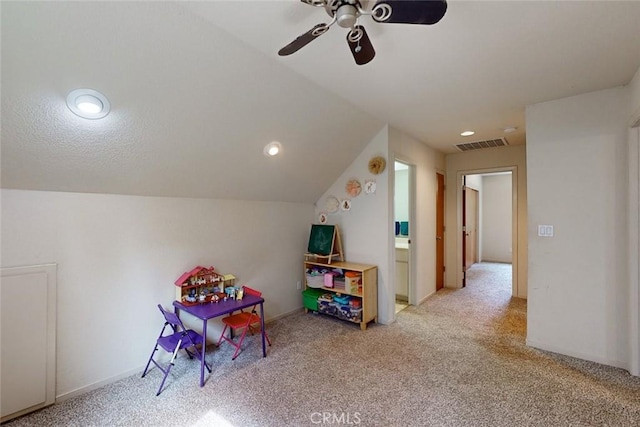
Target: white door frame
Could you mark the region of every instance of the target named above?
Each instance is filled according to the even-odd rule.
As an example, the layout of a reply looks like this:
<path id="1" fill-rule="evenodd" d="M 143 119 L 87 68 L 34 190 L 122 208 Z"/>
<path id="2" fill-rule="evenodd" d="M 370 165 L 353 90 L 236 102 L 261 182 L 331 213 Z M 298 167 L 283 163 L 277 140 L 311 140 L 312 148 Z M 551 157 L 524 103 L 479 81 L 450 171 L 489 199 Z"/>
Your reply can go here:
<path id="1" fill-rule="evenodd" d="M 408 263 L 408 287 L 407 296 L 409 305 L 416 305 L 415 276 L 416 272 L 415 263 L 415 252 L 412 248 L 415 241 L 416 215 L 416 168 L 414 164 L 400 157 L 395 156 L 394 162 L 404 163 L 408 168 L 408 196 L 409 228 Z M 392 249 L 391 247 L 393 272 L 392 277 L 395 279 L 396 254 L 395 247 L 395 233 L 391 233 L 394 235 L 393 241 L 394 245 Z M 395 199 L 395 172 L 393 186 Z M 394 203 L 393 217 L 395 222 L 395 205 Z M 394 288 L 395 291 L 395 283 Z"/>
<path id="2" fill-rule="evenodd" d="M 640 259 L 640 115 L 634 124 L 630 127 L 628 135 L 629 161 L 629 234 L 629 256 L 628 261 L 629 279 L 629 371 L 632 375 L 640 376 L 640 271 L 639 267 Z"/>

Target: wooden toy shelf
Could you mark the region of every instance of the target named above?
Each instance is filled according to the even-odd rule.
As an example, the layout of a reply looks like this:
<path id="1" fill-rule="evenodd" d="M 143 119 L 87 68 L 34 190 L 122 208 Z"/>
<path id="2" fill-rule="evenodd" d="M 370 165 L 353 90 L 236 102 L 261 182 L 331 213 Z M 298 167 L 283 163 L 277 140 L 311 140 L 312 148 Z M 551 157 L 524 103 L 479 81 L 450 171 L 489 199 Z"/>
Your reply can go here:
<path id="1" fill-rule="evenodd" d="M 362 310 L 362 317 L 359 323 L 362 330 L 366 329 L 368 323 L 371 321 L 377 322 L 377 266 L 372 265 L 348 262 L 335 262 L 327 263 L 315 260 L 316 261 L 304 260 L 305 284 L 305 289 L 319 289 L 327 293 L 347 295 L 360 299 Z M 351 272 L 360 273 L 362 277 L 362 285 L 361 290 L 341 289 L 325 287 L 308 286 L 307 276 L 306 274 L 307 270 L 314 267 L 320 267 L 328 270 L 341 269 L 344 273 Z M 310 311 L 306 307 L 305 312 Z"/>

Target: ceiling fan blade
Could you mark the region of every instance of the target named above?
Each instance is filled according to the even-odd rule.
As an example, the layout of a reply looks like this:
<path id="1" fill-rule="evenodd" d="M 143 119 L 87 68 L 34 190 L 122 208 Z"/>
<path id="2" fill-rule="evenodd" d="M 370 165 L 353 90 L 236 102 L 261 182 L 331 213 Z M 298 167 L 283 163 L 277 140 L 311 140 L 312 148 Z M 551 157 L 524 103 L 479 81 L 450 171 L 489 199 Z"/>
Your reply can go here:
<path id="1" fill-rule="evenodd" d="M 368 36 L 364 27 L 360 25 L 356 25 L 353 30 L 350 31 L 347 36 L 347 41 L 356 63 L 359 65 L 364 65 L 371 61 L 375 56 L 375 51 Z"/>
<path id="2" fill-rule="evenodd" d="M 373 19 L 378 22 L 387 23 L 398 23 L 431 25 L 439 22 L 446 12 L 447 8 L 447 4 L 446 0 L 379 0 L 373 8 Z"/>
<path id="3" fill-rule="evenodd" d="M 299 36 L 293 41 L 284 47 L 279 50 L 278 54 L 281 56 L 286 56 L 294 53 L 327 31 L 329 27 L 328 25 L 323 23 L 324 24 L 318 24 L 311 29 L 305 33 Z"/>
<path id="4" fill-rule="evenodd" d="M 318 7 L 327 5 L 326 4 L 326 0 L 302 0 L 300 1 L 309 5 Z"/>

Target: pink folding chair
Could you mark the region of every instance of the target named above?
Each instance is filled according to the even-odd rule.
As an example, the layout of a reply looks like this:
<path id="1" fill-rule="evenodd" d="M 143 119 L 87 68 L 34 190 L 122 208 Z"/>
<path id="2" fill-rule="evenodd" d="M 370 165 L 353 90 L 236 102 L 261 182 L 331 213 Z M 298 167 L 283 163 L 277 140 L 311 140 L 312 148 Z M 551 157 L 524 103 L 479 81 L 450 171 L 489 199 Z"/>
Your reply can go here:
<path id="1" fill-rule="evenodd" d="M 236 348 L 231 360 L 235 360 L 241 349 L 242 344 L 247 332 L 253 333 L 260 330 L 261 324 L 261 319 L 256 310 L 257 305 L 254 305 L 250 311 L 240 310 L 238 313 L 232 314 L 222 319 L 225 326 L 217 344 L 219 347 L 222 341 L 227 341 Z M 246 295 L 253 295 L 261 297 L 262 293 L 245 285 L 242 292 Z M 235 342 L 233 339 L 233 330 L 243 330 L 240 336 Z M 264 330 L 265 337 L 270 347 L 272 343 Z M 229 329 L 229 337 L 225 336 L 225 332 Z"/>
<path id="2" fill-rule="evenodd" d="M 204 356 L 197 346 L 201 346 L 204 341 L 204 337 L 191 329 L 186 329 L 182 322 L 175 313 L 166 311 L 159 303 L 158 307 L 166 320 L 142 375 L 143 379 L 148 371 L 150 365 L 152 362 L 165 374 L 156 395 L 157 396 L 161 393 L 163 386 L 174 364 L 179 351 L 183 349 L 192 360 L 194 354 L 198 360 L 202 360 Z M 163 366 L 153 358 L 159 347 L 172 355 L 168 364 Z M 168 335 L 164 335 L 167 326 L 171 327 L 172 333 Z M 211 367 L 204 360 L 208 371 L 211 372 Z"/>

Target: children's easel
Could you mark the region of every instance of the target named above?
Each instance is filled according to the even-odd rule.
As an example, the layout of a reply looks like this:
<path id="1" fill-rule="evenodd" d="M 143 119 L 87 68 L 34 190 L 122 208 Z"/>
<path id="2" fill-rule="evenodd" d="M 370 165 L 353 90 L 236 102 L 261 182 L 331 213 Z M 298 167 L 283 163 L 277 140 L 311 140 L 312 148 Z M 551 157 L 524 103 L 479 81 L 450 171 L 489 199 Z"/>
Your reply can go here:
<path id="1" fill-rule="evenodd" d="M 333 258 L 339 258 L 339 261 L 344 261 L 344 258 L 339 231 L 337 225 L 331 225 L 313 224 L 311 230 L 307 253 L 305 253 L 305 259 L 313 258 L 326 259 L 328 264 L 330 264 Z"/>

